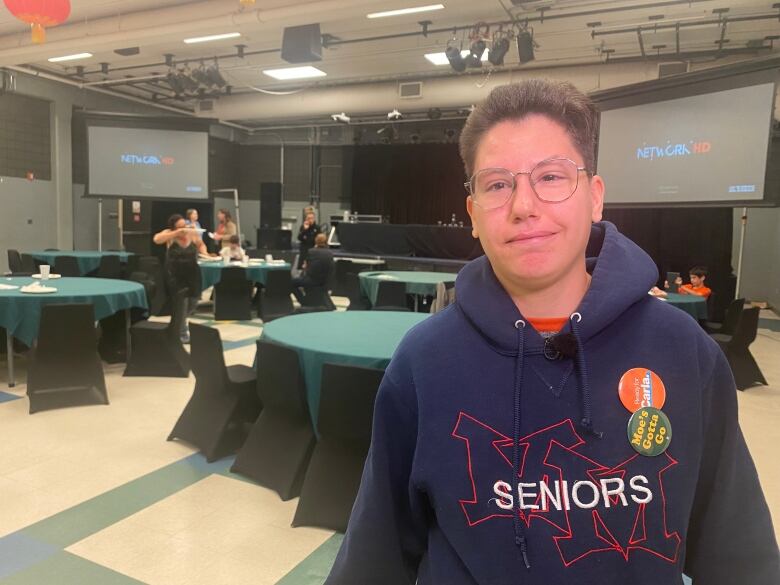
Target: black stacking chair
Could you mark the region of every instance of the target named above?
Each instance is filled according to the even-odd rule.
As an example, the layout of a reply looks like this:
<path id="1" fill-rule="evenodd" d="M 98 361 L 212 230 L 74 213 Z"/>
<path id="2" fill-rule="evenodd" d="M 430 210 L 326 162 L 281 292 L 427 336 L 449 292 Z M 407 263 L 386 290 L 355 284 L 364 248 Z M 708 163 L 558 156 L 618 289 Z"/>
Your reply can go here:
<path id="1" fill-rule="evenodd" d="M 228 267 L 221 270 L 221 279 L 214 287 L 214 320 L 251 320 L 252 296 L 254 285 L 247 277 L 245 268 L 240 267 Z"/>
<path id="2" fill-rule="evenodd" d="M 68 304 L 47 304 L 42 307 L 38 340 L 31 353 L 28 375 L 27 393 L 30 405 L 30 414 L 44 410 L 91 404 L 108 404 L 108 399 L 102 365 L 98 354 L 93 305 L 88 303 Z"/>
<path id="3" fill-rule="evenodd" d="M 398 311 L 408 311 L 406 293 L 406 285 L 402 282 L 383 280 L 379 284 L 376 301 L 373 308 L 375 310 Z"/>
<path id="4" fill-rule="evenodd" d="M 346 295 L 349 300 L 349 304 L 346 310 L 370 310 L 370 303 L 363 293 L 361 288 L 358 274 L 348 273 L 345 275 Z"/>
<path id="5" fill-rule="evenodd" d="M 183 301 L 189 291 L 183 289 L 176 294 L 171 317 L 169 323 L 152 322 L 148 320 L 139 321 L 130 327 L 131 343 L 131 356 L 124 372 L 125 376 L 188 377 L 190 369 L 190 357 L 184 348 L 180 339 L 181 325 L 182 321 L 186 316 L 183 311 Z"/>
<path id="6" fill-rule="evenodd" d="M 735 330 L 740 317 L 744 308 L 745 298 L 740 298 L 732 301 L 726 311 L 723 323 L 717 323 L 710 321 L 705 322 L 705 330 L 709 333 L 733 334 Z"/>
<path id="7" fill-rule="evenodd" d="M 76 258 L 72 256 L 59 256 L 55 259 L 55 263 L 53 269 L 54 273 L 59 274 L 64 277 L 77 277 L 81 276 L 79 266 Z"/>
<path id="8" fill-rule="evenodd" d="M 96 274 L 97 277 L 101 278 L 116 279 L 120 279 L 122 275 L 121 261 L 119 255 L 112 254 L 102 256 Z"/>
<path id="9" fill-rule="evenodd" d="M 18 250 L 12 249 L 8 249 L 7 252 L 8 265 L 10 272 L 14 274 L 18 274 L 24 272 L 22 268 L 22 263 L 21 256 Z"/>
<path id="10" fill-rule="evenodd" d="M 383 370 L 346 365 L 326 363 L 323 367 L 318 422 L 319 437 L 306 473 L 292 526 L 315 526 L 345 532 L 360 483 L 365 461 L 370 445 L 373 411 L 376 394 L 384 374 Z"/>
<path id="11" fill-rule="evenodd" d="M 192 369 L 196 380 L 193 394 L 168 437 L 169 441 L 179 439 L 198 447 L 209 462 L 235 452 L 241 445 L 245 437 L 244 423 L 254 423 L 261 409 L 257 393 L 257 379 L 255 369 L 242 365 L 226 366 L 220 334 L 216 328 L 190 323 Z"/>
<path id="12" fill-rule="evenodd" d="M 332 294 L 339 296 L 349 296 L 349 291 L 347 279 L 347 275 L 352 274 L 357 274 L 359 271 L 351 260 L 339 260 L 334 263 L 334 277 L 332 289 Z"/>
<path id="13" fill-rule="evenodd" d="M 35 261 L 34 257 L 31 254 L 21 253 L 22 271 L 26 273 L 34 274 L 39 272 L 39 268 Z"/>
<path id="14" fill-rule="evenodd" d="M 758 365 L 749 350 L 750 344 L 756 339 L 760 308 L 752 307 L 743 310 L 732 335 L 717 333 L 711 335 L 725 353 L 734 376 L 736 385 L 739 390 L 744 390 L 759 383 L 764 385 L 768 384 Z"/>
<path id="15" fill-rule="evenodd" d="M 293 349 L 261 340 L 257 340 L 257 390 L 263 409 L 238 454 L 231 470 L 277 492 L 284 501 L 298 496 L 315 442 L 315 437 L 308 408 L 305 385 L 297 352 Z"/>
<path id="16" fill-rule="evenodd" d="M 295 311 L 290 297 L 292 288 L 290 271 L 282 270 L 270 270 L 267 274 L 267 279 L 266 283 L 258 296 L 258 313 L 263 322 L 269 322 L 277 318 L 286 316 L 291 314 Z"/>

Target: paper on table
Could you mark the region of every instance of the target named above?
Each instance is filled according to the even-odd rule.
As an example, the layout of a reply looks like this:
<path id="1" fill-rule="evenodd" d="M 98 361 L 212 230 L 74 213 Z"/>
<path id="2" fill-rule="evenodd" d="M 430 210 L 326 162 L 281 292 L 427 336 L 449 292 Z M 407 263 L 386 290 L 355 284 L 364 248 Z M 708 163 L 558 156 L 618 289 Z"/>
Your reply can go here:
<path id="1" fill-rule="evenodd" d="M 61 275 L 59 274 L 50 273 L 48 276 L 49 279 L 57 279 L 61 278 Z M 37 279 L 41 279 L 43 275 L 39 274 L 33 274 L 32 277 L 33 278 Z"/>
<path id="2" fill-rule="evenodd" d="M 0 284 L 0 290 L 14 290 L 19 288 L 19 286 L 15 285 Z"/>

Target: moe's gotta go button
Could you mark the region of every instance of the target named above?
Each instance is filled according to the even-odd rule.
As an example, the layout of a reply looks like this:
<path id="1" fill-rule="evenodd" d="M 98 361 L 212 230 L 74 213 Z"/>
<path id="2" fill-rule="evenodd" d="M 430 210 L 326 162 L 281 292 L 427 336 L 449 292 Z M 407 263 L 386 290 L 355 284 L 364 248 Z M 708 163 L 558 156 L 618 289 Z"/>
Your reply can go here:
<path id="1" fill-rule="evenodd" d="M 658 408 L 650 407 L 643 407 L 636 411 L 629 420 L 627 432 L 629 442 L 632 448 L 641 455 L 653 457 L 662 454 L 669 446 L 672 436 L 672 428 L 668 417 Z"/>
<path id="2" fill-rule="evenodd" d="M 666 391 L 663 381 L 655 372 L 646 368 L 631 368 L 621 376 L 618 387 L 618 391 L 621 402 L 632 413 L 643 407 L 652 407 L 659 409 L 663 407 L 666 399 Z"/>

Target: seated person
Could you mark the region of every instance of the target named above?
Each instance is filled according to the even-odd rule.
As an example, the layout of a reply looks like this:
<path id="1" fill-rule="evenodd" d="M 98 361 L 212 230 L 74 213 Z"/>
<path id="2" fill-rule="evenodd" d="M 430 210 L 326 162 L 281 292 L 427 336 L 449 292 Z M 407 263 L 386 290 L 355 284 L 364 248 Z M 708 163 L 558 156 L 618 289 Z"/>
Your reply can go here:
<path id="1" fill-rule="evenodd" d="M 678 294 L 702 296 L 706 299 L 711 295 L 712 290 L 705 285 L 705 281 L 707 274 L 707 268 L 700 266 L 696 266 L 691 269 L 689 273 L 690 280 L 690 284 L 683 284 L 682 278 L 678 277 L 675 282 L 678 286 Z M 669 288 L 668 283 L 666 283 L 666 288 Z"/>
<path id="2" fill-rule="evenodd" d="M 236 260 L 241 261 L 244 259 L 245 253 L 240 244 L 240 240 L 238 235 L 232 235 L 227 239 L 228 245 L 222 248 L 220 254 L 224 260 L 226 257 L 230 260 Z"/>
<path id="3" fill-rule="evenodd" d="M 292 291 L 299 303 L 305 304 L 305 297 L 308 289 L 315 287 L 326 287 L 334 266 L 333 253 L 327 248 L 327 236 L 324 234 L 317 234 L 314 240 L 314 247 L 309 252 L 306 260 L 304 264 L 304 271 L 302 276 L 292 279 Z"/>

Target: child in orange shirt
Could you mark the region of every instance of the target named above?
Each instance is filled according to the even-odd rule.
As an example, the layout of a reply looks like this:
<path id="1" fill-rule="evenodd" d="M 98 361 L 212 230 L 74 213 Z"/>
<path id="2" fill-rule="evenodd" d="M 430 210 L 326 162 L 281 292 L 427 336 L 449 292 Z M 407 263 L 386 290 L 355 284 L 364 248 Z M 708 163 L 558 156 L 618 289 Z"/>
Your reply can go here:
<path id="1" fill-rule="evenodd" d="M 707 269 L 700 266 L 696 266 L 691 269 L 689 273 L 690 280 L 690 284 L 683 284 L 682 279 L 678 277 L 676 281 L 679 287 L 678 292 L 681 294 L 687 294 L 705 297 L 705 299 L 709 297 L 712 291 L 705 285 L 705 281 L 707 274 Z"/>

